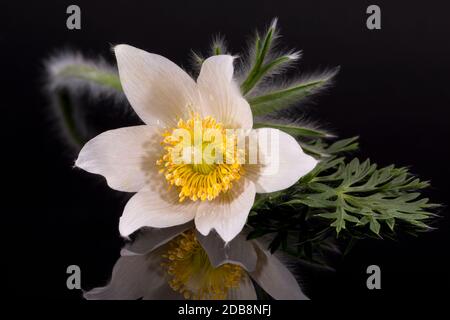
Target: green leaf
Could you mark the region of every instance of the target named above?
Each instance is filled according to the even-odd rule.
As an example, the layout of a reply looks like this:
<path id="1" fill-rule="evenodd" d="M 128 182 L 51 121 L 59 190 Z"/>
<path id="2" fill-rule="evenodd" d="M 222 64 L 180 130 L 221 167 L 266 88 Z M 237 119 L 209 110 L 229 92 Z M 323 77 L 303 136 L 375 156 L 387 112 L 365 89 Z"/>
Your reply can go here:
<path id="1" fill-rule="evenodd" d="M 327 153 L 325 149 L 322 146 L 318 145 L 311 145 L 311 144 L 300 141 L 299 143 L 304 151 L 309 154 L 318 158 L 327 158 L 331 157 L 331 154 Z"/>
<path id="2" fill-rule="evenodd" d="M 326 151 L 330 154 L 334 154 L 352 151 L 357 150 L 360 144 L 356 141 L 360 138 L 357 136 L 349 138 L 340 140 L 339 140 L 334 143 L 328 147 Z"/>
<path id="3" fill-rule="evenodd" d="M 259 36 L 256 37 L 255 44 L 255 54 L 254 61 L 253 65 L 248 74 L 246 78 L 241 85 L 241 90 L 244 96 L 253 88 L 261 77 L 261 69 L 268 53 L 269 53 L 274 37 L 276 33 L 276 24 L 277 20 L 275 18 L 272 22 L 265 34 L 262 43 Z"/>
<path id="4" fill-rule="evenodd" d="M 79 148 L 86 142 L 84 138 L 78 129 L 74 116 L 74 112 L 72 102 L 69 93 L 65 90 L 60 90 L 55 93 L 56 101 L 60 109 L 64 126 L 68 135 L 73 143 Z"/>
<path id="5" fill-rule="evenodd" d="M 252 207 L 252 210 L 256 210 L 264 208 L 267 208 L 268 204 L 269 204 L 273 201 L 276 201 L 279 197 L 283 195 L 283 191 L 276 191 L 278 192 L 266 193 L 260 193 L 256 195 L 255 201 Z"/>
<path id="6" fill-rule="evenodd" d="M 315 139 L 313 142 L 309 142 L 301 141 L 299 142 L 303 150 L 308 153 L 316 157 L 326 159 L 333 159 L 337 155 L 342 153 L 346 153 L 355 151 L 359 148 L 358 137 L 353 137 L 351 138 L 339 140 L 330 145 L 330 146 L 326 143 L 320 138 Z"/>
<path id="7" fill-rule="evenodd" d="M 118 91 L 122 91 L 122 88 L 119 77 L 117 72 L 112 71 L 98 68 L 90 65 L 76 64 L 68 65 L 59 71 L 56 77 L 70 78 L 90 82 L 94 84 L 102 86 L 113 89 Z"/>
<path id="8" fill-rule="evenodd" d="M 258 67 L 258 70 L 254 72 L 255 73 L 248 76 L 250 77 L 246 79 L 241 86 L 242 93 L 245 95 L 249 93 L 251 89 L 253 89 L 256 85 L 259 82 L 269 73 L 276 69 L 299 58 L 297 54 L 286 54 L 273 59 L 266 63 Z"/>
<path id="9" fill-rule="evenodd" d="M 241 91 L 244 96 L 248 95 L 249 93 L 261 83 L 263 79 L 277 72 L 276 71 L 284 68 L 300 58 L 300 52 L 291 51 L 284 53 L 274 53 L 275 41 L 277 37 L 276 18 L 262 37 L 258 33 L 255 39 L 254 49 L 250 52 L 253 57 L 251 64 L 247 69 L 249 70 L 241 84 Z"/>
<path id="10" fill-rule="evenodd" d="M 226 44 L 224 38 L 220 36 L 216 36 L 213 40 L 211 44 L 210 53 L 211 56 L 218 55 L 228 54 L 228 52 Z"/>
<path id="11" fill-rule="evenodd" d="M 351 222 L 356 224 L 359 223 L 359 219 L 351 215 L 347 214 L 343 207 L 341 206 L 337 206 L 335 212 L 317 214 L 318 217 L 321 217 L 327 219 L 332 219 L 333 221 L 330 226 L 335 227 L 336 231 L 337 235 L 338 234 L 342 231 L 341 230 L 346 228 L 346 221 Z"/>
<path id="12" fill-rule="evenodd" d="M 395 218 L 389 218 L 385 220 L 386 224 L 387 224 L 391 231 L 394 231 L 395 223 Z"/>
<path id="13" fill-rule="evenodd" d="M 316 129 L 298 126 L 294 124 L 281 124 L 273 123 L 262 122 L 258 123 L 254 123 L 253 128 L 271 128 L 278 129 L 287 133 L 295 137 L 311 137 L 328 138 L 333 136 L 324 131 Z"/>
<path id="14" fill-rule="evenodd" d="M 305 80 L 301 80 L 289 85 L 276 88 L 260 94 L 256 96 L 252 96 L 247 99 L 252 109 L 253 114 L 257 116 L 268 114 L 288 108 L 294 104 L 299 102 L 310 95 L 316 93 L 327 86 L 338 71 L 337 68 L 333 70 L 314 77 L 309 77 Z"/>
<path id="15" fill-rule="evenodd" d="M 377 235 L 379 235 L 380 231 L 380 227 L 381 227 L 380 223 L 373 217 L 370 217 L 370 222 L 369 227 L 370 225 L 370 230 L 376 234 Z"/>
<path id="16" fill-rule="evenodd" d="M 205 59 L 201 54 L 193 50 L 191 50 L 190 58 L 191 62 L 191 66 L 192 65 L 196 75 L 198 76 L 198 74 Z"/>
<path id="17" fill-rule="evenodd" d="M 281 204 L 305 205 L 317 211 L 315 216 L 333 220 L 330 226 L 335 228 L 338 234 L 344 229 L 349 229 L 345 222 L 354 222 L 356 227 L 361 227 L 369 225 L 369 230 L 377 236 L 381 236 L 381 224 L 385 223 L 393 232 L 397 219 L 419 229 L 428 229 L 427 221 L 434 216 L 432 210 L 438 205 L 430 203 L 427 198 L 421 198 L 420 190 L 429 185 L 412 176 L 405 168 L 397 168 L 390 166 L 379 169 L 368 160 L 361 162 L 356 158 L 345 164 L 341 158 L 322 161 L 316 168 L 313 176 L 306 180 L 301 180 L 298 187 L 302 190 L 302 194 L 296 195 L 297 199 L 285 201 Z M 343 142 L 337 142 L 327 149 L 344 150 L 350 145 L 354 143 L 354 138 Z M 331 168 L 335 171 L 330 173 Z"/>

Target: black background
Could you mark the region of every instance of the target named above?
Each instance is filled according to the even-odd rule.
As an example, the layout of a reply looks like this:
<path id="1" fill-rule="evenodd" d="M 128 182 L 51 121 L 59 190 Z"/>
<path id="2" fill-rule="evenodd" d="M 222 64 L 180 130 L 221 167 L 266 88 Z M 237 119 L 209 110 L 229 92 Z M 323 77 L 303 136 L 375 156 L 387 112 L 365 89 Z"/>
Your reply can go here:
<path id="1" fill-rule="evenodd" d="M 113 61 L 110 44 L 126 43 L 167 57 L 179 64 L 187 66 L 190 49 L 206 49 L 213 35 L 219 33 L 225 35 L 234 53 L 239 52 L 256 27 L 261 29 L 277 15 L 286 46 L 302 49 L 304 54 L 300 67 L 301 71 L 312 71 L 320 67 L 342 66 L 334 88 L 316 99 L 309 111 L 311 116 L 343 137 L 360 135 L 362 147 L 360 157 L 368 157 L 382 165 L 392 164 L 407 165 L 424 179 L 431 180 L 433 187 L 429 193 L 435 202 L 449 203 L 449 173 L 450 41 L 450 7 L 446 1 L 375 1 L 382 9 L 382 30 L 370 31 L 365 27 L 367 1 L 325 1 L 321 0 L 271 1 L 128 1 L 38 1 L 19 4 L 12 1 L 1 4 L 0 23 L 0 42 L 2 134 L 2 163 L 3 209 L 1 214 L 3 235 L 3 259 L 7 266 L 4 282 L 13 297 L 80 299 L 80 292 L 66 289 L 66 268 L 73 263 L 81 267 L 83 288 L 104 284 L 118 255 L 122 242 L 118 233 L 118 221 L 126 199 L 108 188 L 102 179 L 85 173 L 72 167 L 75 158 L 62 143 L 48 113 L 48 101 L 42 91 L 43 70 L 41 61 L 60 48 L 75 48 L 89 54 L 101 54 Z M 439 298 L 449 291 L 449 220 L 444 209 L 436 231 L 415 238 L 404 236 L 398 241 L 363 241 L 339 264 L 335 274 L 310 276 L 306 290 L 312 299 L 329 298 Z M 365 285 L 366 267 L 371 264 L 380 265 L 382 272 L 382 291 L 368 291 Z M 80 5 L 82 13 L 82 29 L 71 31 L 66 28 L 66 7 L 71 4 Z"/>

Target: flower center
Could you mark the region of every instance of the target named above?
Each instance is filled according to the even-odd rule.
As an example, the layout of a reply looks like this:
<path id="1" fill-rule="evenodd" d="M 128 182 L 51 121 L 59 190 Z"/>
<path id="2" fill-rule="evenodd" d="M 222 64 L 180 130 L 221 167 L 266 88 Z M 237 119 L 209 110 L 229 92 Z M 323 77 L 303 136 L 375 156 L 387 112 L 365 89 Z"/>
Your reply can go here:
<path id="1" fill-rule="evenodd" d="M 243 275 L 243 270 L 240 266 L 227 263 L 215 268 L 211 264 L 206 252 L 201 246 L 196 238 L 194 231 L 189 230 L 177 237 L 169 243 L 169 248 L 166 253 L 162 255 L 164 261 L 162 264 L 170 278 L 169 283 L 170 287 L 175 291 L 181 292 L 186 299 L 194 299 L 199 300 L 208 299 L 221 300 L 227 298 L 228 290 L 232 288 L 238 288 Z"/>
<path id="2" fill-rule="evenodd" d="M 179 202 L 183 202 L 187 197 L 193 201 L 202 200 L 212 200 L 232 187 L 233 182 L 238 181 L 243 173 L 242 161 L 244 153 L 242 149 L 238 149 L 236 135 L 232 131 L 224 129 L 223 125 L 210 116 L 202 118 L 197 114 L 193 114 L 189 120 L 180 119 L 176 128 L 166 131 L 163 135 L 164 154 L 156 163 L 161 167 L 160 171 L 165 177 L 170 186 L 175 186 L 179 188 Z"/>

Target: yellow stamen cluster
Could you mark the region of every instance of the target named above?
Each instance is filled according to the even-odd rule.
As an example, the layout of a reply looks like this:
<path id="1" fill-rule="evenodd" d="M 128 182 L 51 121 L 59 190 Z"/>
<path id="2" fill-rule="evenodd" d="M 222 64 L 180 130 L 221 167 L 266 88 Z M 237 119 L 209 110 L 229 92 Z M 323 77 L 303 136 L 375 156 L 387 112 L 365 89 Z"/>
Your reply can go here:
<path id="1" fill-rule="evenodd" d="M 194 231 L 190 230 L 183 233 L 168 244 L 168 249 L 166 253 L 162 255 L 164 261 L 162 265 L 166 270 L 169 277 L 169 285 L 173 290 L 182 293 L 185 299 L 204 300 L 222 300 L 227 298 L 229 289 L 234 288 L 238 288 L 243 276 L 243 270 L 240 266 L 227 263 L 215 268 L 211 264 L 206 252 L 201 246 L 196 238 Z"/>
<path id="2" fill-rule="evenodd" d="M 237 140 L 235 135 L 229 136 L 221 123 L 209 116 L 202 118 L 194 113 L 189 120 L 179 119 L 176 128 L 165 132 L 162 144 L 165 151 L 163 156 L 156 163 L 161 167 L 160 171 L 165 177 L 170 186 L 175 186 L 179 188 L 179 201 L 181 202 L 188 198 L 194 201 L 214 200 L 219 194 L 229 190 L 234 182 L 240 179 L 243 169 L 239 161 L 243 156 L 243 150 L 237 149 Z"/>

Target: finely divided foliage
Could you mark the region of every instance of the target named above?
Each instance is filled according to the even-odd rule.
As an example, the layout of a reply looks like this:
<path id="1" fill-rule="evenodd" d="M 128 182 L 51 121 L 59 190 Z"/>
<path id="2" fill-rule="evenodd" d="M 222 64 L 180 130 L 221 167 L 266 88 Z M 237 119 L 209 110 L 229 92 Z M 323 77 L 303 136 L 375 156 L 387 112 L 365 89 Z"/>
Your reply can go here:
<path id="1" fill-rule="evenodd" d="M 349 159 L 349 155 L 358 149 L 357 137 L 339 140 L 325 131 L 294 121 L 273 121 L 268 118 L 258 122 L 259 118 L 254 121 L 254 128 L 271 127 L 285 132 L 295 137 L 304 151 L 321 161 L 316 168 L 289 189 L 269 194 L 260 194 L 256 199 L 247 224 L 253 228 L 249 239 L 271 234 L 269 247 L 274 251 L 280 248 L 293 255 L 306 258 L 317 257 L 316 253 L 329 249 L 329 238 L 338 236 L 346 239 L 370 237 L 391 237 L 396 231 L 415 232 L 430 229 L 430 222 L 438 205 L 431 203 L 420 194 L 429 184 L 416 178 L 405 168 L 398 168 L 393 165 L 380 168 L 369 160 Z M 276 43 L 279 37 L 275 19 L 264 33 L 256 34 L 248 53 L 237 57 L 243 57 L 237 77 L 242 94 L 250 105 L 254 116 L 266 116 L 290 108 L 298 107 L 305 99 L 329 86 L 339 68 L 335 68 L 310 75 L 304 75 L 292 80 L 285 80 L 280 75 L 301 57 L 299 51 L 278 52 Z M 49 60 L 47 64 L 50 85 L 78 88 L 84 83 L 94 97 L 105 91 L 122 97 L 122 88 L 115 68 L 103 63 L 93 63 L 77 56 L 64 55 Z M 208 56 L 228 53 L 224 39 L 217 37 L 206 56 L 192 52 L 193 69 L 197 71 Z"/>
<path id="2" fill-rule="evenodd" d="M 356 157 L 350 163 L 346 163 L 344 158 L 338 158 L 331 161 L 324 161 L 304 180 L 297 187 L 301 190 L 297 197 L 282 204 L 287 205 L 305 205 L 310 208 L 315 216 L 331 220 L 331 226 L 335 228 L 337 233 L 346 228 L 347 223 L 352 223 L 354 227 L 369 225 L 370 230 L 377 235 L 380 235 L 381 222 L 393 231 L 397 221 L 401 220 L 414 226 L 425 229 L 429 227 L 422 221 L 430 218 L 431 214 L 428 209 L 437 207 L 425 198 L 419 199 L 421 193 L 415 192 L 428 186 L 427 182 L 421 181 L 408 173 L 407 169 L 390 166 L 378 169 L 376 164 L 372 164 L 367 160 L 361 163 Z"/>

